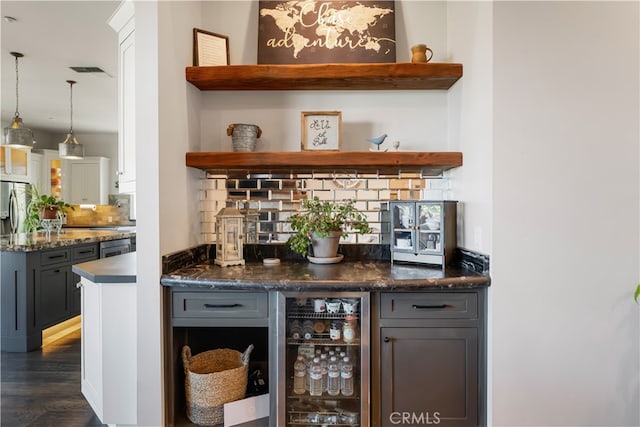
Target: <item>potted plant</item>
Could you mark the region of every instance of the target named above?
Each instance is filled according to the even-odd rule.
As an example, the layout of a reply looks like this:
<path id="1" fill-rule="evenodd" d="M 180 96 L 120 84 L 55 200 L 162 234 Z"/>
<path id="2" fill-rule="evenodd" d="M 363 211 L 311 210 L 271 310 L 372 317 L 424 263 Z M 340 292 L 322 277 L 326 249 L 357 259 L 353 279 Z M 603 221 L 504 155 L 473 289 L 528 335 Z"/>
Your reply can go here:
<path id="1" fill-rule="evenodd" d="M 340 238 L 347 235 L 347 227 L 363 235 L 371 231 L 366 218 L 354 205 L 355 200 L 347 200 L 340 202 L 320 201 L 317 196 L 312 199 L 304 199 L 302 203 L 302 210 L 289 218 L 292 229 L 296 232 L 287 241 L 287 245 L 296 253 L 307 256 L 310 244 L 313 248 L 314 257 L 321 258 L 336 258 Z"/>
<path id="2" fill-rule="evenodd" d="M 66 215 L 68 209 L 74 210 L 73 206 L 61 200 L 56 199 L 53 195 L 39 194 L 38 189 L 34 187 L 31 191 L 31 199 L 27 207 L 27 216 L 25 220 L 25 230 L 28 232 L 33 231 L 37 231 L 40 226 L 43 219 L 56 219 L 59 212 L 62 216 Z"/>

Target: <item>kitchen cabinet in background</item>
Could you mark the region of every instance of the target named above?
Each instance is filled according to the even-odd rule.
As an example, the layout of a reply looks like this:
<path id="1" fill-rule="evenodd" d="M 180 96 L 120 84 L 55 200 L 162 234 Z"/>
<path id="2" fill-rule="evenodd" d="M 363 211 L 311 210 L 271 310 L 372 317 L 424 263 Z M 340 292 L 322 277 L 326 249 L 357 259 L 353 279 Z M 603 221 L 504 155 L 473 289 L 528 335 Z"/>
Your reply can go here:
<path id="1" fill-rule="evenodd" d="M 42 341 L 42 330 L 80 314 L 79 292 L 76 286 L 79 277 L 72 273 L 72 264 L 98 258 L 98 243 L 85 244 L 39 251 L 22 252 L 4 251 L 0 252 L 1 274 L 0 288 L 1 316 L 1 346 L 3 351 L 18 352 L 26 352 L 40 348 Z"/>
<path id="2" fill-rule="evenodd" d="M 37 188 L 40 194 L 52 195 L 58 199 L 62 198 L 63 176 L 63 170 L 67 161 L 60 158 L 58 150 L 46 149 L 39 149 L 32 152 L 32 157 L 41 156 L 40 167 L 38 174 L 34 168 L 33 175 L 34 178 L 32 182 Z M 37 163 L 32 161 L 35 169 Z"/>
<path id="3" fill-rule="evenodd" d="M 135 27 L 133 1 L 123 1 L 107 23 L 118 33 L 119 46 L 118 51 L 119 64 L 118 83 L 118 103 L 119 107 L 118 114 L 119 125 L 118 140 L 118 187 L 120 193 L 135 193 L 136 189 L 135 119 Z"/>
<path id="4" fill-rule="evenodd" d="M 86 157 L 81 160 L 73 160 L 68 162 L 67 172 L 64 174 L 63 197 L 66 202 L 72 204 L 108 204 L 109 178 L 109 159 L 105 157 Z"/>
<path id="5" fill-rule="evenodd" d="M 0 146 L 0 176 L 2 181 L 23 182 L 31 182 L 31 148 L 20 148 L 5 146 Z"/>

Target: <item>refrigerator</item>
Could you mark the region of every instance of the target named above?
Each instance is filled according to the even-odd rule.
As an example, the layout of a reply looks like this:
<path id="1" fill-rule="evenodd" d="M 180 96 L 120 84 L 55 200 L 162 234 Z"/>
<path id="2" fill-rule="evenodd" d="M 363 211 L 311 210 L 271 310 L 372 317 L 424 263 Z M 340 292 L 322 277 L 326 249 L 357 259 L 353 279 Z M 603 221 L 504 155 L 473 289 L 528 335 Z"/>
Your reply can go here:
<path id="1" fill-rule="evenodd" d="M 369 426 L 370 401 L 369 390 L 370 353 L 369 348 L 369 294 L 361 292 L 278 292 L 272 303 L 277 306 L 275 320 L 278 324 L 271 348 L 275 353 L 277 372 L 273 377 L 277 383 L 271 383 L 272 400 L 272 425 L 285 427 L 306 426 Z M 346 358 L 351 369 L 340 372 L 337 386 L 331 382 L 332 370 L 330 366 L 326 370 L 326 381 L 320 390 L 311 383 L 316 378 L 313 373 L 314 359 L 327 360 L 329 366 L 334 355 L 338 361 Z M 299 370 L 303 361 L 306 367 L 304 371 Z"/>
<path id="2" fill-rule="evenodd" d="M 2 181 L 0 184 L 0 219 L 1 223 L 0 234 L 5 235 L 25 232 L 24 224 L 27 214 L 27 209 L 31 196 L 31 184 L 25 183 Z"/>

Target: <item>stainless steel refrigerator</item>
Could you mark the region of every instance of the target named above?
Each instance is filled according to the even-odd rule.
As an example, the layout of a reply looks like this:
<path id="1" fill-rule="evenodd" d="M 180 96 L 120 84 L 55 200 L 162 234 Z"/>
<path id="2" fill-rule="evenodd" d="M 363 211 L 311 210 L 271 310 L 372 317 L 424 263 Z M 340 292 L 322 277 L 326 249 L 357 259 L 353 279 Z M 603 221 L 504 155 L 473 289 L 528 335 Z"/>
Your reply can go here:
<path id="1" fill-rule="evenodd" d="M 31 184 L 14 182 L 2 181 L 0 184 L 0 218 L 1 222 L 0 235 L 20 233 L 25 232 L 25 227 L 24 223 L 27 215 L 27 207 L 31 197 Z"/>

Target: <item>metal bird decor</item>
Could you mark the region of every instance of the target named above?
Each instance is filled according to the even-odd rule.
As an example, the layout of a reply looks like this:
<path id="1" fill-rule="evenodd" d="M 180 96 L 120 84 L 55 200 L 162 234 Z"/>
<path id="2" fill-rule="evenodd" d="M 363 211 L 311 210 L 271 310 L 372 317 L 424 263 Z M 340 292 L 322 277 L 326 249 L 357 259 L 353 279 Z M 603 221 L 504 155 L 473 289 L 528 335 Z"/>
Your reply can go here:
<path id="1" fill-rule="evenodd" d="M 377 149 L 374 151 L 380 151 L 380 145 L 383 143 L 387 136 L 387 134 L 386 133 L 377 137 L 371 138 L 366 139 L 371 143 L 377 146 Z"/>

